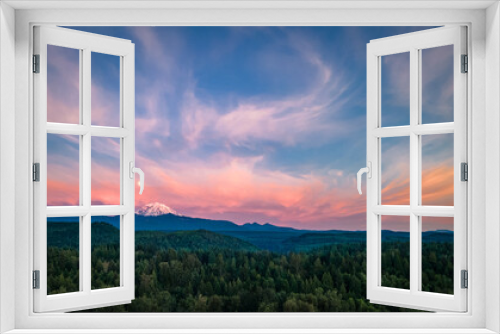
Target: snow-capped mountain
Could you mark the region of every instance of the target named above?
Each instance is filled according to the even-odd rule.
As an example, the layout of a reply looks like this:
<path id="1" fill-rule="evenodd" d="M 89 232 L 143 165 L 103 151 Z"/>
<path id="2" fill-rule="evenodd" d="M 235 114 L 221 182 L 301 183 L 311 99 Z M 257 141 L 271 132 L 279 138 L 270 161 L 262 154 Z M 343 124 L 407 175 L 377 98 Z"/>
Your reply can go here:
<path id="1" fill-rule="evenodd" d="M 135 212 L 139 215 L 146 216 L 158 216 L 168 214 L 172 214 L 180 216 L 182 216 L 174 210 L 164 204 L 157 202 L 153 202 L 155 203 L 151 203 L 147 204 Z"/>

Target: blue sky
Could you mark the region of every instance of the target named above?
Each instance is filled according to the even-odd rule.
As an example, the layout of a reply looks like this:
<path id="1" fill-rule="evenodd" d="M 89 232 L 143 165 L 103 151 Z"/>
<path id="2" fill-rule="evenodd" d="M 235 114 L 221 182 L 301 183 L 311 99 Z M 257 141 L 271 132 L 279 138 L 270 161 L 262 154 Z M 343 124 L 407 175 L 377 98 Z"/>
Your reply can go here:
<path id="1" fill-rule="evenodd" d="M 184 215 L 218 219 L 228 219 L 237 223 L 254 222 L 317 229 L 365 229 L 365 197 L 357 194 L 354 178 L 357 170 L 366 164 L 366 44 L 371 40 L 421 30 L 428 27 L 71 27 L 79 30 L 132 40 L 136 47 L 136 147 L 137 163 L 146 173 L 148 182 L 144 195 L 136 197 L 137 207 L 153 201 L 164 203 Z M 116 118 L 117 66 L 112 56 L 95 55 L 92 59 L 93 124 L 112 125 Z M 385 119 L 395 125 L 405 119 L 404 85 L 406 73 L 404 59 L 387 63 L 389 73 L 385 85 L 391 87 L 383 97 L 387 103 Z M 442 121 L 448 118 L 450 97 L 434 88 L 429 90 L 428 105 L 435 105 L 436 99 L 445 101 L 440 115 L 430 110 L 428 121 Z M 440 87 L 451 80 L 447 77 L 434 77 L 432 68 L 426 70 L 429 86 Z M 395 180 L 405 173 L 395 170 L 389 174 Z M 107 204 L 106 197 L 96 198 L 96 202 Z M 94 163 L 106 166 L 106 158 Z M 403 179 L 397 188 L 405 187 Z"/>

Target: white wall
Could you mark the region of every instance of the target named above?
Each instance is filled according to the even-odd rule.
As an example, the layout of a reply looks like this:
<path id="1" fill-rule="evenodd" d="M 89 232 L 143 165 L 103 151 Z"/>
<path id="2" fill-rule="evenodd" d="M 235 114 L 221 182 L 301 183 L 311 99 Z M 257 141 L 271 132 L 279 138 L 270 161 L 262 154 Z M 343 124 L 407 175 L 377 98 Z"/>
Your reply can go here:
<path id="1" fill-rule="evenodd" d="M 486 83 L 486 169 L 485 173 L 487 177 L 486 190 L 486 216 L 490 220 L 486 225 L 486 253 L 496 259 L 494 263 L 486 265 L 486 328 L 500 333 L 500 249 L 498 241 L 500 234 L 500 175 L 499 171 L 500 161 L 500 115 L 500 65 L 499 61 L 500 51 L 500 8 L 498 2 L 487 9 L 486 22 L 486 66 L 487 70 Z"/>
<path id="2" fill-rule="evenodd" d="M 4 3 L 0 3 L 0 59 L 0 251 L 1 255 L 0 268 L 0 333 L 14 328 L 15 317 L 14 312 L 15 289 L 14 272 L 14 256 L 4 256 L 4 254 L 14 254 L 15 249 L 13 236 L 15 224 L 14 215 L 15 211 L 14 198 L 15 193 L 14 180 L 15 163 L 14 142 L 15 115 L 14 102 L 15 88 L 14 84 L 15 56 L 15 11 L 9 6 Z"/>

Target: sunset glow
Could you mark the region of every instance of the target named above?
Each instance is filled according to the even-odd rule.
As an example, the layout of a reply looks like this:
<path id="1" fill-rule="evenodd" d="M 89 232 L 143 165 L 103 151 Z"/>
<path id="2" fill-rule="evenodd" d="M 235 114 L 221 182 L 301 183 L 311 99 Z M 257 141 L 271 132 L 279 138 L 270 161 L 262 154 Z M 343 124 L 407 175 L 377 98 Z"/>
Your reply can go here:
<path id="1" fill-rule="evenodd" d="M 138 179 L 136 190 L 136 209 L 152 202 L 163 203 L 185 216 L 229 220 L 239 224 L 255 222 L 306 229 L 366 230 L 366 196 L 357 194 L 355 177 L 358 169 L 365 166 L 366 154 L 366 44 L 369 40 L 419 30 L 423 28 L 393 27 L 87 27 L 76 29 L 133 40 L 136 48 L 136 164 L 146 175 L 144 194 L 140 196 Z M 60 135 L 48 143 L 48 205 L 79 205 L 79 137 Z M 430 140 L 424 142 L 422 168 L 422 203 L 428 205 L 453 205 L 453 138 Z M 78 74 L 66 79 L 66 68 L 77 74 L 79 54 L 60 48 L 49 52 L 49 79 L 58 85 L 48 94 L 48 121 L 78 123 Z M 92 204 L 119 204 L 120 140 L 92 137 Z M 119 125 L 119 87 L 116 82 L 119 67 L 111 56 L 95 55 L 92 65 L 92 125 Z M 383 204 L 409 204 L 409 155 L 399 143 L 383 141 L 382 191 Z M 399 66 L 389 67 L 385 84 L 395 88 L 387 96 L 387 125 L 405 121 L 401 113 L 408 101 L 400 96 L 408 93 L 403 83 L 408 79 L 403 58 Z M 443 88 L 428 98 L 446 120 L 450 112 L 450 90 Z M 453 84 L 452 80 L 432 76 L 432 68 L 441 66 L 443 59 L 438 54 L 428 64 L 426 84 L 440 86 Z M 433 225 L 429 219 L 425 229 L 442 228 L 453 221 L 436 219 Z"/>

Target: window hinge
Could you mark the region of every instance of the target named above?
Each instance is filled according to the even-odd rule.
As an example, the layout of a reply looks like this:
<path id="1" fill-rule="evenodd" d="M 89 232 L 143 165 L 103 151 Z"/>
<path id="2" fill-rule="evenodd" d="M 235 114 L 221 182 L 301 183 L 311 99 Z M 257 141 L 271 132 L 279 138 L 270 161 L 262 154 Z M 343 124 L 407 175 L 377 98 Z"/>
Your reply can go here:
<path id="1" fill-rule="evenodd" d="M 461 57 L 461 73 L 468 73 L 468 55 L 462 54 Z"/>
<path id="2" fill-rule="evenodd" d="M 33 166 L 33 171 L 32 169 L 33 174 L 33 178 L 32 178 L 34 182 L 39 182 L 40 180 L 40 164 L 38 163 L 34 163 Z"/>
<path id="3" fill-rule="evenodd" d="M 466 270 L 462 270 L 461 273 L 461 288 L 463 289 L 467 289 L 468 287 L 468 271 Z"/>
<path id="4" fill-rule="evenodd" d="M 461 181 L 468 181 L 468 164 L 466 163 L 461 163 Z"/>
<path id="5" fill-rule="evenodd" d="M 33 73 L 40 73 L 40 55 L 36 54 L 34 54 L 33 57 Z"/>
<path id="6" fill-rule="evenodd" d="M 40 271 L 38 270 L 34 270 L 32 279 L 33 281 L 32 285 L 33 289 L 40 289 Z"/>

